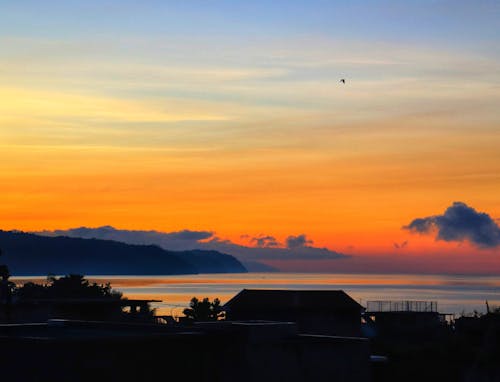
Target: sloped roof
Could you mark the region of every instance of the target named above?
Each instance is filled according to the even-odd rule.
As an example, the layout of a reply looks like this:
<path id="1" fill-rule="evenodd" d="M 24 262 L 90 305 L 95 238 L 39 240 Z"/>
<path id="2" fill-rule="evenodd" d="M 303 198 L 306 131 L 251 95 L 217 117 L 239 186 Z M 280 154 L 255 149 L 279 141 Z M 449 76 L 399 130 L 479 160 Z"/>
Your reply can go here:
<path id="1" fill-rule="evenodd" d="M 280 310 L 284 309 L 295 310 L 314 310 L 335 311 L 356 310 L 363 311 L 366 309 L 353 299 L 342 290 L 296 290 L 264 289 L 243 289 L 222 307 L 227 310 L 236 309 L 252 310 L 257 309 Z"/>

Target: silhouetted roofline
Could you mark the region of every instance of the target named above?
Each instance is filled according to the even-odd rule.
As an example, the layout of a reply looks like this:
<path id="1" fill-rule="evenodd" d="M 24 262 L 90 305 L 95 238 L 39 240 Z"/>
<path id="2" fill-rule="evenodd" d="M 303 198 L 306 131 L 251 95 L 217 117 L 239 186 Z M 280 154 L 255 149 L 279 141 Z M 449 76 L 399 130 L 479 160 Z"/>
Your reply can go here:
<path id="1" fill-rule="evenodd" d="M 262 308 L 279 309 L 298 309 L 347 310 L 358 310 L 363 311 L 366 309 L 342 290 L 321 290 L 287 289 L 247 289 L 245 288 L 223 305 L 224 310 L 229 310 L 233 307 L 238 306 L 242 306 L 246 309 Z"/>

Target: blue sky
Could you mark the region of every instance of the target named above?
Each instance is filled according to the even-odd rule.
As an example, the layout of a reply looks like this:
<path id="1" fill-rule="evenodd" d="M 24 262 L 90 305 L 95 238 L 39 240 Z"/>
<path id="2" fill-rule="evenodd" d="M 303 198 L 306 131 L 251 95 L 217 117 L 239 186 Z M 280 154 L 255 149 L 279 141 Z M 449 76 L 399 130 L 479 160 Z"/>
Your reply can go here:
<path id="1" fill-rule="evenodd" d="M 352 39 L 455 44 L 470 44 L 495 43 L 498 36 L 498 20 L 500 5 L 495 1 L 291 1 L 102 1 L 17 1 L 3 3 L 0 29 L 4 35 L 20 35 L 30 37 L 48 37 L 64 39 L 81 37 L 160 36 L 222 37 L 243 38 L 322 35 L 344 39 Z"/>

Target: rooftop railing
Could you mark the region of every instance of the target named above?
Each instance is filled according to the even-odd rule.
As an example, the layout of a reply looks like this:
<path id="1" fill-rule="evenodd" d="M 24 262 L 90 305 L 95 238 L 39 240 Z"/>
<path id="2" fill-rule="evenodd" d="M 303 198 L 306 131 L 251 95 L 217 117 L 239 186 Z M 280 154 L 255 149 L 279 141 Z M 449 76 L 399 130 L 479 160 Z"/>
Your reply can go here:
<path id="1" fill-rule="evenodd" d="M 412 301 L 408 300 L 406 301 L 367 301 L 367 312 L 437 312 L 437 301 Z"/>

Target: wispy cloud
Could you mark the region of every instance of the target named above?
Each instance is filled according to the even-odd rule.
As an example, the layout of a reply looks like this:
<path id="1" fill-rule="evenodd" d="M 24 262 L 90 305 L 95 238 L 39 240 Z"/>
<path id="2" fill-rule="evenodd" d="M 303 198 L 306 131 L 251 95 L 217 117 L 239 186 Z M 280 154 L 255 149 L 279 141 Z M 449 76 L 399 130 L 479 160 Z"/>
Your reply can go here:
<path id="1" fill-rule="evenodd" d="M 313 241 L 308 239 L 305 234 L 301 234 L 301 235 L 294 236 L 292 235 L 287 237 L 286 241 L 286 245 L 288 249 L 300 248 L 308 246 L 309 244 L 313 244 Z"/>
<path id="2" fill-rule="evenodd" d="M 264 235 L 263 235 L 256 237 L 251 237 L 250 242 L 255 244 L 258 247 L 265 247 L 263 248 L 275 247 L 280 246 L 280 245 L 274 236 Z"/>

